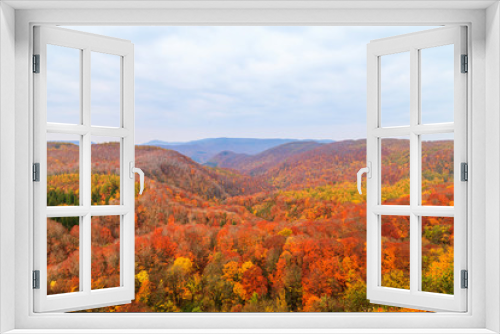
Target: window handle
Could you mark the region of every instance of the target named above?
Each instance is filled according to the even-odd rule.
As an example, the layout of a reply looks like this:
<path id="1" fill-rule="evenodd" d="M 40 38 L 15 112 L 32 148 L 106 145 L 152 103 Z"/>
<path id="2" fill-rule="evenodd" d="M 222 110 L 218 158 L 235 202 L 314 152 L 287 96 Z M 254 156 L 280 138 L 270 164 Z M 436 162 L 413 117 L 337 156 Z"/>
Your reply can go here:
<path id="1" fill-rule="evenodd" d="M 368 162 L 367 165 L 369 166 L 360 169 L 357 173 L 357 187 L 359 194 L 362 194 L 361 186 L 362 180 L 361 182 L 362 174 L 366 173 L 367 174 L 367 178 L 370 179 L 371 177 L 371 162 Z"/>
<path id="2" fill-rule="evenodd" d="M 144 187 L 144 172 L 139 168 L 135 167 L 135 166 L 134 162 L 130 162 L 129 165 L 130 178 L 133 179 L 134 179 L 134 175 L 135 173 L 139 174 L 140 178 L 140 190 L 139 194 L 141 195 L 143 193 Z"/>

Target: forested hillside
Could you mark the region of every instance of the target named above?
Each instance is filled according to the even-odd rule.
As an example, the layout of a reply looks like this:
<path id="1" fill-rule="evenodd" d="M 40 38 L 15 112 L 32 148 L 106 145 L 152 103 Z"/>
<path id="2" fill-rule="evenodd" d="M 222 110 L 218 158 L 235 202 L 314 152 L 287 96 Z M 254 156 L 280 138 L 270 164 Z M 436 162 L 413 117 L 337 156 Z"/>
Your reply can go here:
<path id="1" fill-rule="evenodd" d="M 208 165 L 224 168 L 236 169 L 241 172 L 251 175 L 260 175 L 265 173 L 272 167 L 284 162 L 289 158 L 303 152 L 309 151 L 322 145 L 314 141 L 302 141 L 300 142 L 293 142 L 277 146 L 255 155 L 240 154 L 229 151 L 222 152 L 212 158 L 208 163 Z"/>
<path id="2" fill-rule="evenodd" d="M 402 309 L 370 304 L 366 297 L 366 197 L 357 193 L 355 181 L 357 170 L 366 164 L 366 144 L 364 140 L 350 140 L 326 144 L 303 142 L 285 144 L 255 155 L 220 154 L 211 159 L 212 167 L 201 165 L 178 152 L 150 146 L 136 146 L 136 164 L 147 174 L 144 194 L 136 197 L 136 298 L 131 304 L 95 310 L 111 312 L 344 312 L 409 311 Z M 453 219 L 430 217 L 422 221 L 423 269 L 423 290 L 453 294 Z M 48 221 L 48 291 L 53 294 L 78 290 L 78 219 L 55 218 Z M 453 143 L 449 141 L 423 142 L 423 202 L 430 205 L 453 205 Z M 78 205 L 78 146 L 70 143 L 48 143 L 48 205 Z M 113 217 L 93 217 L 92 224 L 93 289 L 119 285 L 119 227 Z M 383 286 L 409 288 L 408 223 L 405 217 L 391 216 L 382 220 L 383 247 Z M 406 140 L 386 140 L 382 154 L 383 200 L 390 204 L 406 204 L 409 197 L 409 160 Z M 117 144 L 93 144 L 93 204 L 113 204 L 119 202 L 119 179 L 116 161 Z"/>

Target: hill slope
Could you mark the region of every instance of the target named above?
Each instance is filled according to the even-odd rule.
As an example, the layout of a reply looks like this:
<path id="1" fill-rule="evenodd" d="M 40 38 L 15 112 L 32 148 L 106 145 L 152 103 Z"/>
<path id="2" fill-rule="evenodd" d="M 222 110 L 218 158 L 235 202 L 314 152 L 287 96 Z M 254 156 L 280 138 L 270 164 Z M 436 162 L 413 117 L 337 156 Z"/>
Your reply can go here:
<path id="1" fill-rule="evenodd" d="M 251 193 L 262 190 L 262 187 L 257 183 L 252 181 L 249 176 L 242 175 L 234 171 L 228 171 L 207 167 L 199 164 L 187 157 L 175 151 L 151 146 L 136 146 L 136 166 L 140 166 L 146 176 L 152 179 L 166 184 L 174 188 L 178 188 L 197 195 L 205 199 L 216 198 L 224 199 L 228 196 L 232 196 L 240 194 L 244 192 Z"/>
<path id="2" fill-rule="evenodd" d="M 266 178 L 274 187 L 282 189 L 289 188 L 297 188 L 314 187 L 334 182 L 356 182 L 356 172 L 366 165 L 366 140 L 347 140 L 345 141 L 322 145 L 307 151 L 293 155 L 281 163 L 270 168 L 266 174 Z"/>
<path id="3" fill-rule="evenodd" d="M 277 146 L 255 155 L 240 154 L 228 151 L 221 152 L 210 160 L 207 164 L 224 168 L 231 168 L 250 175 L 261 175 L 271 168 L 285 161 L 295 155 L 314 149 L 323 145 L 314 141 L 298 141 Z"/>

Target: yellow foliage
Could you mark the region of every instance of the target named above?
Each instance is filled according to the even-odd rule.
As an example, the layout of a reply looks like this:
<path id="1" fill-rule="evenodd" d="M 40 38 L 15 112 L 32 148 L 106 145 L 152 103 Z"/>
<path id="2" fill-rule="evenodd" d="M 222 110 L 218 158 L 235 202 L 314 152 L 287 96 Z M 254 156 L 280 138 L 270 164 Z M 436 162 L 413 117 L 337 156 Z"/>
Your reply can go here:
<path id="1" fill-rule="evenodd" d="M 286 237 L 288 237 L 293 234 L 292 230 L 288 228 L 285 228 L 279 232 L 278 231 L 278 235 Z"/>
<path id="2" fill-rule="evenodd" d="M 410 285 L 409 276 L 406 272 L 400 269 L 394 269 L 389 272 L 385 274 L 382 275 L 382 285 L 386 287 L 390 287 L 409 290 L 410 289 Z"/>
<path id="3" fill-rule="evenodd" d="M 180 268 L 186 273 L 187 273 L 191 272 L 192 268 L 192 263 L 190 259 L 185 257 L 179 257 L 175 259 L 174 263 L 174 267 L 176 267 Z"/>
<path id="4" fill-rule="evenodd" d="M 147 271 L 145 270 L 141 270 L 136 276 L 140 283 L 143 283 L 145 281 L 149 281 L 149 275 Z"/>
<path id="5" fill-rule="evenodd" d="M 233 292 L 237 295 L 242 299 L 245 299 L 245 291 L 243 287 L 240 283 L 235 283 L 233 288 Z"/>
<path id="6" fill-rule="evenodd" d="M 238 267 L 238 263 L 235 261 L 231 261 L 227 263 L 226 263 L 223 268 L 223 273 L 224 273 L 222 277 L 227 281 L 233 282 L 237 280 L 238 280 L 238 276 L 239 272 Z"/>
<path id="7" fill-rule="evenodd" d="M 253 267 L 254 264 L 250 261 L 248 261 L 244 263 L 243 264 L 240 270 L 240 274 L 243 274 L 244 272 L 252 267 Z"/>

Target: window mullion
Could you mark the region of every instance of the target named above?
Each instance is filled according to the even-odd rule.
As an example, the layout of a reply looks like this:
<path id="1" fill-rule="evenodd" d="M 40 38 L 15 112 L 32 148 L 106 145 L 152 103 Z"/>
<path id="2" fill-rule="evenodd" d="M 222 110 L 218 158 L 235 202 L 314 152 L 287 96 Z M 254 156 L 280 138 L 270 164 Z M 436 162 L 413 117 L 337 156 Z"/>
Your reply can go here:
<path id="1" fill-rule="evenodd" d="M 89 48 L 84 48 L 82 56 L 82 99 L 81 97 L 82 104 L 82 124 L 87 127 L 91 125 L 90 120 L 90 95 L 91 75 L 90 52 Z"/>
<path id="2" fill-rule="evenodd" d="M 412 211 L 418 206 L 419 190 L 419 181 L 420 165 L 418 159 L 418 142 L 419 136 L 414 132 L 419 122 L 419 53 L 415 47 L 410 50 L 410 138 L 410 226 L 410 290 L 412 294 L 418 292 L 419 288 L 419 279 L 420 275 L 419 260 L 419 251 L 420 247 L 419 236 L 419 217 Z"/>
<path id="3" fill-rule="evenodd" d="M 87 48 L 83 50 L 82 83 L 82 121 L 83 125 L 87 130 L 82 139 L 82 145 L 80 162 L 81 164 L 81 183 L 80 202 L 85 207 L 90 207 L 91 203 L 91 147 L 90 118 L 90 102 L 91 104 L 90 87 L 91 84 L 90 79 L 91 77 L 90 50 Z"/>
<path id="4" fill-rule="evenodd" d="M 91 77 L 90 50 L 86 47 L 83 51 L 82 72 L 82 125 L 88 129 L 82 139 L 81 160 L 81 188 L 82 190 L 80 194 L 82 203 L 84 207 L 90 209 L 82 219 L 82 225 L 80 228 L 80 254 L 82 259 L 80 275 L 82 282 L 84 293 L 91 293 L 91 217 L 90 213 L 91 199 L 91 140 L 90 127 L 91 123 L 90 114 L 91 95 L 90 97 Z"/>
<path id="5" fill-rule="evenodd" d="M 81 220 L 82 223 L 80 229 L 81 232 L 80 237 L 81 246 L 80 247 L 80 254 L 82 254 L 82 259 L 80 267 L 81 267 L 80 276 L 82 282 L 80 283 L 83 288 L 82 292 L 90 293 L 91 289 L 91 217 L 88 212 Z"/>

